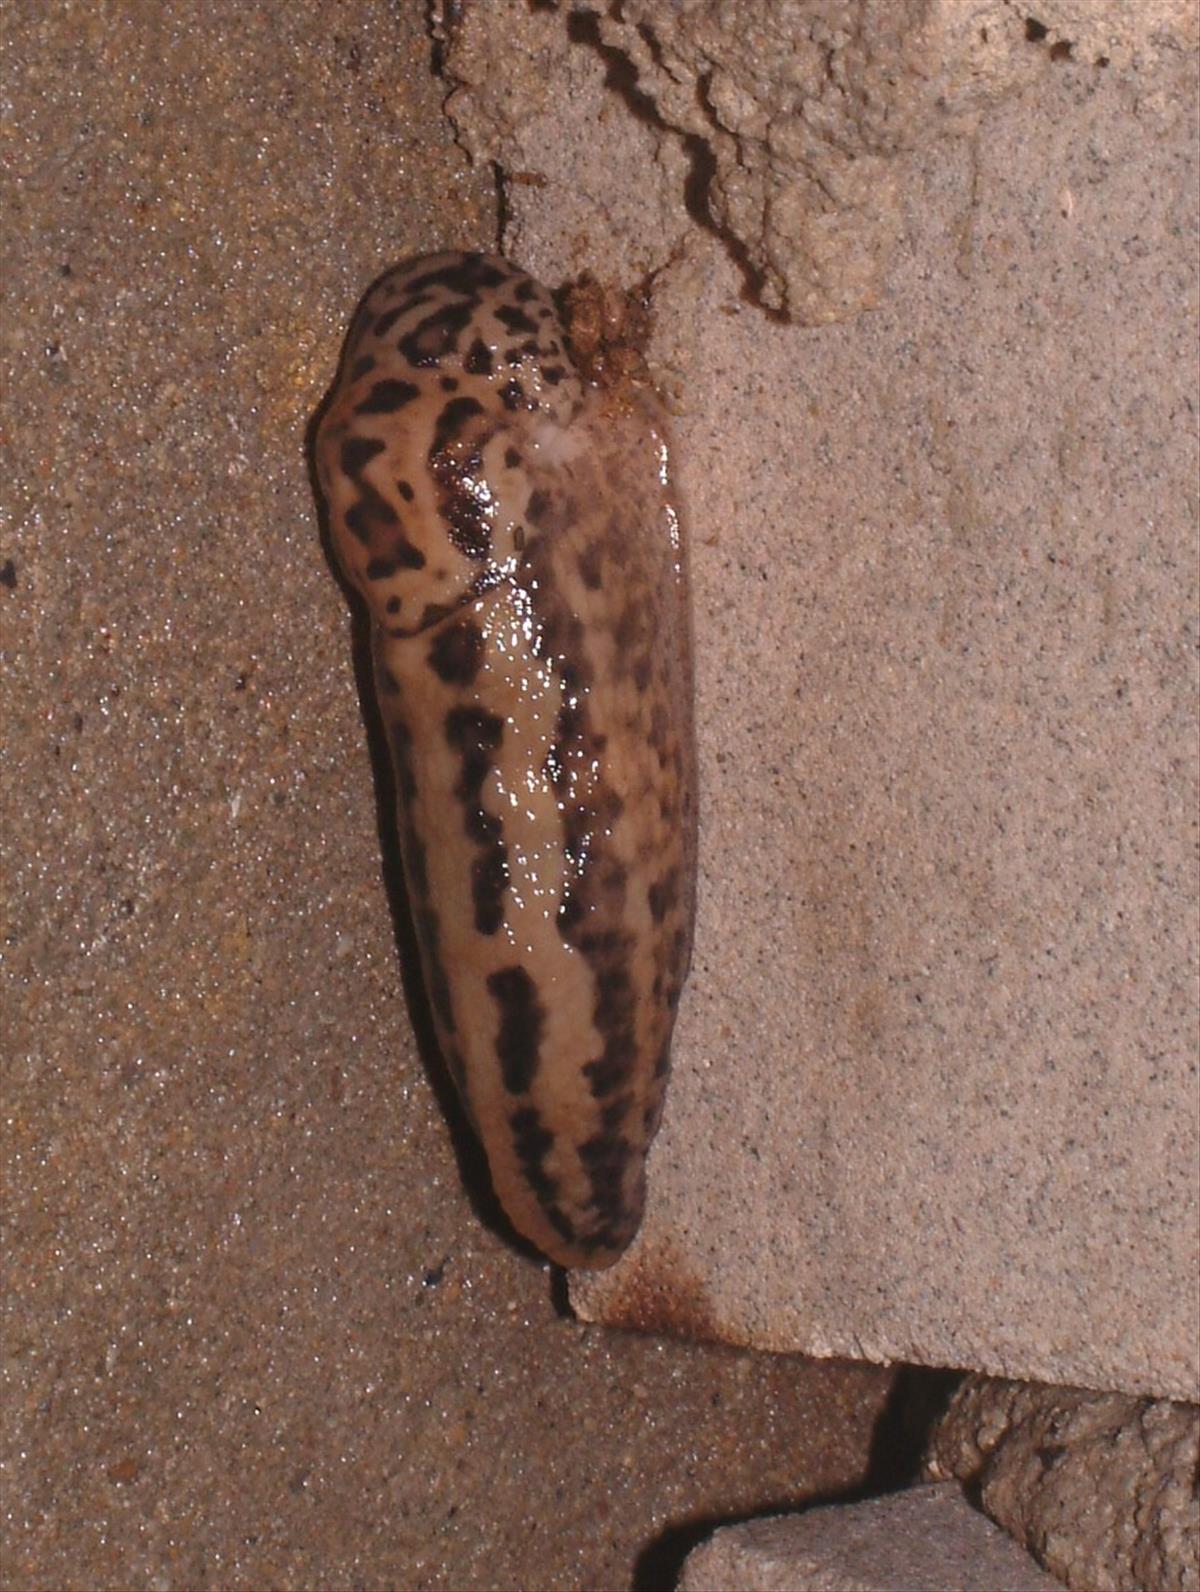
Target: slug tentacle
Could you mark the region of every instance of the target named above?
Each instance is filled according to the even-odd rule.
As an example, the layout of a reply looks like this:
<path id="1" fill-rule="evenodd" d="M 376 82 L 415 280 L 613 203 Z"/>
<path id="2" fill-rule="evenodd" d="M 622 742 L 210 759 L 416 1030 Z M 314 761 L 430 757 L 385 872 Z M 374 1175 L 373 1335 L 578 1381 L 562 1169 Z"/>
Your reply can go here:
<path id="1" fill-rule="evenodd" d="M 661 408 L 646 387 L 612 392 L 580 379 L 550 294 L 516 266 L 485 254 L 441 253 L 405 263 L 380 280 L 359 310 L 316 448 L 338 559 L 370 608 L 379 699 L 394 762 L 406 880 L 440 1047 L 484 1146 L 498 1196 L 517 1229 L 563 1266 L 609 1265 L 634 1236 L 642 1212 L 645 1154 L 660 1117 L 675 1011 L 689 963 L 694 903 L 696 808 L 686 567 Z"/>

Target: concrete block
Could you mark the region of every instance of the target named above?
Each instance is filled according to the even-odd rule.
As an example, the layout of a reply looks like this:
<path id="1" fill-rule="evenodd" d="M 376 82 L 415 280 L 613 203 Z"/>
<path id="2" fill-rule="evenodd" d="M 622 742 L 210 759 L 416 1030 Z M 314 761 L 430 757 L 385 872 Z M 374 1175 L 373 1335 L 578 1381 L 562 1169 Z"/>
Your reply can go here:
<path id="1" fill-rule="evenodd" d="M 1004 1588 L 1006 1592 L 1050 1592 L 1058 1586 L 1019 1546 L 970 1507 L 957 1486 L 925 1486 L 860 1504 L 825 1507 L 721 1529 L 687 1558 L 677 1592 L 978 1592 L 982 1588 Z"/>
<path id="2" fill-rule="evenodd" d="M 1121 51 L 1043 49 L 1050 34 L 1008 39 L 1013 68 L 946 125 L 923 98 L 887 159 L 901 224 L 868 292 L 840 283 L 878 307 L 840 325 L 804 326 L 766 317 L 750 222 L 731 233 L 717 212 L 721 141 L 679 136 L 646 99 L 658 80 L 620 42 L 560 13 L 512 5 L 468 12 L 453 114 L 510 173 L 508 251 L 552 281 L 590 267 L 627 284 L 651 279 L 658 329 L 651 357 L 677 412 L 678 469 L 691 509 L 703 811 L 699 932 L 642 1240 L 616 1270 L 572 1287 L 582 1317 L 815 1354 L 974 1367 L 1000 1375 L 1185 1398 L 1200 1392 L 1195 1268 L 1200 1178 L 1196 1112 L 1195 615 L 1196 73 L 1170 18 L 1131 10 Z M 852 223 L 829 219 L 853 276 Z M 819 120 L 819 105 L 801 94 L 797 117 Z"/>

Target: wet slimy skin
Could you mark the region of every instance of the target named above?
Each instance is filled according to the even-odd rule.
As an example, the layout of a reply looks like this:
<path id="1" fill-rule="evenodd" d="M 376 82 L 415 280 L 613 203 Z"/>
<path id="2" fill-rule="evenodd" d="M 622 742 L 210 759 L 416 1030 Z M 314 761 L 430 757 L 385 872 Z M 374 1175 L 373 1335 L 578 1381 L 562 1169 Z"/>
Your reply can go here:
<path id="1" fill-rule="evenodd" d="M 609 1266 L 632 1239 L 642 1215 L 645 1155 L 660 1118 L 675 1012 L 690 959 L 694 899 L 696 806 L 686 568 L 661 408 L 646 386 L 601 387 L 580 377 L 548 291 L 503 258 L 447 252 L 406 262 L 379 280 L 358 311 L 317 443 L 317 467 L 341 567 L 369 605 L 379 703 L 393 757 L 406 881 L 440 1048 L 486 1151 L 494 1186 L 513 1225 L 557 1264 Z"/>

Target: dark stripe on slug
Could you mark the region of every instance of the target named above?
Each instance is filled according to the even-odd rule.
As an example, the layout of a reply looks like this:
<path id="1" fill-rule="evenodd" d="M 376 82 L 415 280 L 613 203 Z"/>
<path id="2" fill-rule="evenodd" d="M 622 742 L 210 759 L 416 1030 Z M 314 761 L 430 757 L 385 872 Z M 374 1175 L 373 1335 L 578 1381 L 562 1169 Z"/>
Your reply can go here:
<path id="1" fill-rule="evenodd" d="M 407 283 L 408 293 L 420 293 L 436 285 L 466 296 L 478 294 L 479 290 L 496 287 L 516 273 L 511 269 L 504 270 L 487 262 L 479 252 L 454 257 L 457 262 L 432 269 Z"/>
<path id="2" fill-rule="evenodd" d="M 403 569 L 418 569 L 424 567 L 426 560 L 424 553 L 410 542 L 401 534 L 393 540 L 389 557 L 375 557 L 368 562 L 365 573 L 368 580 L 386 579 Z"/>
<path id="3" fill-rule="evenodd" d="M 587 1170 L 592 1191 L 588 1205 L 599 1214 L 608 1226 L 617 1226 L 624 1214 L 623 1184 L 632 1149 L 627 1139 L 618 1134 L 612 1135 L 601 1132 L 579 1145 L 579 1158 Z"/>
<path id="4" fill-rule="evenodd" d="M 624 1034 L 608 1040 L 602 1056 L 586 1063 L 582 1069 L 594 1097 L 599 1099 L 612 1094 L 630 1081 L 636 1057 L 636 1048 L 631 1034 Z"/>
<path id="5" fill-rule="evenodd" d="M 387 725 L 388 736 L 396 778 L 398 793 L 406 803 L 411 803 L 416 796 L 416 784 L 413 769 L 411 733 L 402 719 L 394 718 Z"/>
<path id="6" fill-rule="evenodd" d="M 445 733 L 448 744 L 460 753 L 462 765 L 454 796 L 465 805 L 463 829 L 482 851 L 471 864 L 471 887 L 475 926 L 479 933 L 494 935 L 504 921 L 503 897 L 509 883 L 508 862 L 501 821 L 481 805 L 482 784 L 494 764 L 494 754 L 503 739 L 503 720 L 479 708 L 455 707 L 446 716 Z"/>
<path id="7" fill-rule="evenodd" d="M 381 440 L 373 438 L 353 437 L 343 442 L 340 454 L 340 467 L 345 474 L 356 480 L 366 464 L 384 450 L 386 444 Z"/>
<path id="8" fill-rule="evenodd" d="M 515 965 L 494 972 L 488 976 L 487 986 L 500 1011 L 500 1024 L 496 1042 L 496 1050 L 505 1087 L 510 1094 L 519 1095 L 527 1092 L 537 1071 L 545 1018 L 534 981 L 523 966 Z"/>
<path id="9" fill-rule="evenodd" d="M 518 305 L 501 305 L 495 311 L 496 319 L 511 333 L 537 333 L 538 329 L 536 322 Z"/>
<path id="10" fill-rule="evenodd" d="M 376 337 L 384 337 L 411 306 L 405 301 L 380 316 L 374 324 L 373 332 Z"/>
<path id="11" fill-rule="evenodd" d="M 419 396 L 419 389 L 407 381 L 396 379 L 385 379 L 374 383 L 367 397 L 355 406 L 355 414 L 383 414 L 394 413 Z"/>
<path id="12" fill-rule="evenodd" d="M 656 923 L 661 923 L 668 910 L 677 904 L 679 896 L 679 879 L 678 870 L 672 869 L 660 880 L 653 882 L 648 888 L 648 900 L 651 913 Z"/>
<path id="13" fill-rule="evenodd" d="M 412 736 L 403 720 L 395 717 L 387 726 L 398 793 L 400 838 L 414 926 L 422 951 L 426 989 L 433 1012 L 447 1035 L 454 1033 L 455 1025 L 450 990 L 439 952 L 440 926 L 431 898 L 424 845 L 411 818 L 417 790 L 412 764 Z"/>
<path id="14" fill-rule="evenodd" d="M 544 1170 L 543 1162 L 554 1143 L 554 1136 L 544 1125 L 536 1107 L 524 1106 L 514 1112 L 509 1119 L 516 1154 L 527 1182 L 543 1207 L 549 1206 L 557 1198 L 558 1182 Z"/>
<path id="15" fill-rule="evenodd" d="M 367 464 L 384 450 L 385 444 L 377 438 L 350 437 L 342 443 L 339 458 L 341 470 L 357 486 L 360 496 L 344 513 L 344 523 L 358 540 L 368 547 L 377 534 L 383 534 L 399 525 L 399 517 L 391 503 L 361 475 Z"/>
<path id="16" fill-rule="evenodd" d="M 470 418 L 483 412 L 483 406 L 477 399 L 467 396 L 461 396 L 448 401 L 439 416 L 435 425 L 429 455 L 431 459 L 445 451 L 446 447 L 460 436 Z"/>
<path id="17" fill-rule="evenodd" d="M 471 881 L 475 928 L 481 934 L 494 935 L 504 923 L 503 895 L 510 881 L 506 847 L 501 841 L 472 862 Z"/>
<path id="18" fill-rule="evenodd" d="M 447 684 L 468 685 L 474 680 L 482 663 L 485 647 L 483 633 L 472 619 L 461 619 L 440 632 L 431 645 L 428 656 L 430 664 L 439 677 Z"/>
<path id="19" fill-rule="evenodd" d="M 360 542 L 369 546 L 375 536 L 389 531 L 398 524 L 398 516 L 391 504 L 368 483 L 359 481 L 362 495 L 357 503 L 352 505 L 345 513 L 345 524 Z"/>
<path id="20" fill-rule="evenodd" d="M 475 307 L 472 303 L 446 305 L 434 311 L 419 322 L 415 329 L 401 338 L 398 345 L 399 351 L 413 365 L 425 368 L 438 365 L 441 359 L 457 347 L 462 332 L 470 323 L 475 313 Z"/>
<path id="21" fill-rule="evenodd" d="M 479 754 L 492 752 L 500 746 L 503 736 L 503 722 L 499 717 L 479 708 L 456 707 L 447 714 L 445 729 L 448 743 L 457 750 Z M 481 781 L 492 761 L 489 755 L 479 776 Z"/>

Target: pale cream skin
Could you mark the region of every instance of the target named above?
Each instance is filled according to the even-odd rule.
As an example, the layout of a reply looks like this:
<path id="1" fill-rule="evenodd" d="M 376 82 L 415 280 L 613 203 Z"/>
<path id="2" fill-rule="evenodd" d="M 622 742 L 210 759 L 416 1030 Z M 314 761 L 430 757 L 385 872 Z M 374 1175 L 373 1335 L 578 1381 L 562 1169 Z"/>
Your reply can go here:
<path id="1" fill-rule="evenodd" d="M 606 1267 L 627 1247 L 642 1217 L 645 1156 L 661 1113 L 674 1015 L 690 958 L 695 881 L 696 793 L 686 564 L 662 410 L 648 387 L 601 388 L 580 379 L 550 295 L 523 272 L 494 256 L 443 253 L 406 262 L 379 281 L 359 310 L 317 441 L 318 472 L 341 565 L 370 607 L 379 701 L 393 755 L 407 886 L 440 1047 L 484 1146 L 497 1194 L 516 1229 L 561 1266 Z"/>

